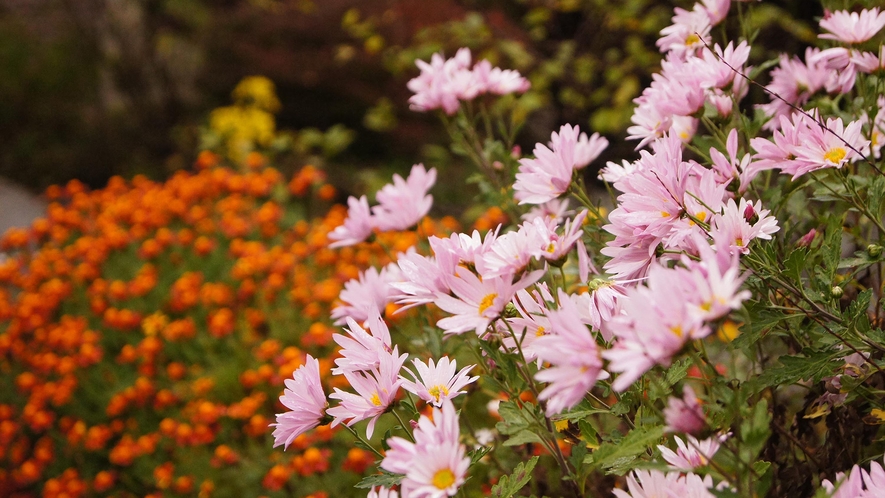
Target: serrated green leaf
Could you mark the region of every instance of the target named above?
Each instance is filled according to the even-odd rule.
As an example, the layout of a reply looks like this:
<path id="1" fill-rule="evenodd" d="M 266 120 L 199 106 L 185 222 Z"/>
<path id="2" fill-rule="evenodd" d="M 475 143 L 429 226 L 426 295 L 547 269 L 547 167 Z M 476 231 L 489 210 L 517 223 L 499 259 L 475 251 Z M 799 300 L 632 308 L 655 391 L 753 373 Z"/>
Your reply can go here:
<path id="1" fill-rule="evenodd" d="M 517 465 L 512 474 L 508 476 L 502 476 L 496 485 L 492 487 L 490 496 L 494 498 L 509 498 L 518 492 L 531 480 L 532 472 L 539 458 L 535 456 L 527 461 Z"/>
<path id="2" fill-rule="evenodd" d="M 542 440 L 538 434 L 532 430 L 524 429 L 509 438 L 504 442 L 504 446 L 517 446 L 530 443 L 541 443 Z"/>
<path id="3" fill-rule="evenodd" d="M 619 471 L 626 468 L 626 464 L 636 459 L 639 455 L 644 453 L 654 444 L 660 441 L 664 431 L 664 426 L 649 427 L 643 426 L 634 429 L 617 442 L 611 442 L 603 443 L 597 450 L 585 457 L 584 463 L 592 467 Z"/>
<path id="4" fill-rule="evenodd" d="M 765 369 L 761 375 L 753 381 L 754 392 L 758 392 L 765 388 L 780 385 L 789 385 L 802 380 L 809 380 L 814 383 L 819 382 L 821 378 L 832 373 L 841 362 L 840 358 L 844 356 L 844 352 L 817 351 L 807 349 L 802 351 L 806 356 L 783 356 L 779 358 L 780 365 Z"/>
<path id="5" fill-rule="evenodd" d="M 364 478 L 354 486 L 357 488 L 366 489 L 378 486 L 383 486 L 389 488 L 400 483 L 401 480 L 405 477 L 404 475 L 391 473 L 382 469 L 379 469 L 381 473 L 368 476 Z"/>

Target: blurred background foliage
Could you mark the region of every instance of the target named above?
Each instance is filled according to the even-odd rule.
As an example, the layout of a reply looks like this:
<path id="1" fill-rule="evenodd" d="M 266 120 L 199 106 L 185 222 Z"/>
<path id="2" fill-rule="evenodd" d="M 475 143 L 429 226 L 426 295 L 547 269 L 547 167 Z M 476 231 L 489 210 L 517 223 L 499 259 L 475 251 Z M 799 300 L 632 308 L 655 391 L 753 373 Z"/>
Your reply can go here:
<path id="1" fill-rule="evenodd" d="M 218 147 L 238 132 L 229 128 L 244 120 L 266 131 L 256 148 L 272 157 L 285 174 L 311 163 L 325 166 L 343 195 L 375 188 L 416 161 L 447 168 L 451 179 L 464 172 L 443 143 L 447 142 L 436 117 L 408 111 L 406 82 L 418 74 L 413 62 L 439 51 L 451 56 L 459 46 L 471 47 L 475 59 L 487 58 L 495 65 L 519 70 L 531 80 L 533 89 L 519 100 L 527 121 L 518 141 L 526 153 L 561 123 L 574 123 L 615 140 L 601 161 L 632 156 L 632 145 L 621 142 L 632 111 L 632 101 L 650 81 L 661 60 L 654 43 L 661 28 L 669 24 L 675 6 L 690 8 L 692 1 L 630 0 L 442 0 L 431 3 L 420 0 L 8 0 L 0 3 L 0 132 L 0 174 L 37 190 L 75 177 L 94 187 L 103 186 L 111 175 L 145 174 L 158 180 L 192 164 L 199 150 Z M 753 5 L 753 24 L 759 28 L 753 60 L 767 59 L 811 40 L 816 11 L 802 0 L 779 0 Z M 267 77 L 278 102 L 250 100 L 249 92 L 268 92 L 267 88 L 236 86 L 253 74 Z M 463 193 L 463 181 L 439 184 L 437 198 L 443 201 Z M 249 151 L 228 151 L 232 158 Z"/>

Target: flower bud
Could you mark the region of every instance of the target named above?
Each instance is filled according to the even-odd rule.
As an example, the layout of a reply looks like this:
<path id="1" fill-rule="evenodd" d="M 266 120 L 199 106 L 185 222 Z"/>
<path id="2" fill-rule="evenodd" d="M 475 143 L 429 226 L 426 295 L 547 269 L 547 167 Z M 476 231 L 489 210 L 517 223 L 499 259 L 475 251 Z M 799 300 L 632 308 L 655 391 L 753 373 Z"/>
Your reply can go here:
<path id="1" fill-rule="evenodd" d="M 882 254 L 883 248 L 882 246 L 874 244 L 867 245 L 867 251 L 868 255 L 872 258 L 878 258 Z"/>

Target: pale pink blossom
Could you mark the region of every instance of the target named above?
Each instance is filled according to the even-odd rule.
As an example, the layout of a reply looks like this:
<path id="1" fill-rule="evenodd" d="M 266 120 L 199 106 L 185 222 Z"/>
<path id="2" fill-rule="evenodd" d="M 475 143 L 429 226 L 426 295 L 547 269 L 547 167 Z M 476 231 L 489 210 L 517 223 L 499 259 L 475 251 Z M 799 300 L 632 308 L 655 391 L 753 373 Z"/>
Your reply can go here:
<path id="1" fill-rule="evenodd" d="M 769 215 L 770 211 L 762 208 L 761 201 L 750 202 L 742 197 L 737 204 L 732 198 L 726 204 L 721 215 L 717 215 L 713 220 L 710 232 L 716 244 L 717 253 L 749 254 L 749 245 L 751 241 L 757 239 L 770 240 L 773 233 L 777 232 L 780 228 L 775 217 Z"/>
<path id="2" fill-rule="evenodd" d="M 860 12 L 836 11 L 820 20 L 820 27 L 830 33 L 819 34 L 819 38 L 839 41 L 849 44 L 855 44 L 864 42 L 875 36 L 878 31 L 885 27 L 885 12 L 880 12 L 878 8 L 864 9 Z"/>
<path id="3" fill-rule="evenodd" d="M 606 149 L 609 144 L 608 140 L 597 133 L 593 133 L 589 138 L 586 133 L 581 132 L 575 145 L 574 154 L 575 169 L 583 169 L 593 161 Z"/>
<path id="4" fill-rule="evenodd" d="M 368 494 L 366 498 L 399 498 L 397 491 L 391 490 L 383 486 L 376 489 L 373 487 Z"/>
<path id="5" fill-rule="evenodd" d="M 692 473 L 682 474 L 678 472 L 665 473 L 655 470 L 644 471 L 635 469 L 627 478 L 627 491 L 614 488 L 613 493 L 616 498 L 714 498 L 714 494 L 708 489 L 713 488 L 712 478 L 708 475 L 704 478 Z"/>
<path id="6" fill-rule="evenodd" d="M 530 82 L 525 78 L 516 70 L 506 70 L 496 67 L 492 67 L 490 62 L 486 60 L 482 60 L 473 67 L 473 75 L 479 87 L 481 93 L 490 93 L 498 95 L 505 95 L 511 93 L 523 93 L 531 87 Z"/>
<path id="7" fill-rule="evenodd" d="M 816 93 L 824 88 L 827 82 L 832 76 L 832 70 L 827 69 L 825 65 L 819 62 L 815 63 L 816 57 L 820 50 L 816 48 L 807 48 L 805 54 L 805 64 L 796 56 L 790 57 L 785 54 L 781 54 L 779 65 L 771 71 L 771 81 L 765 88 L 781 98 L 770 97 L 772 102 L 758 106 L 771 118 L 763 127 L 768 130 L 775 130 L 779 128 L 781 123 L 780 116 L 790 116 L 793 112 L 793 106 L 802 107 Z"/>
<path id="8" fill-rule="evenodd" d="M 541 204 L 554 199 L 567 192 L 571 184 L 575 167 L 575 148 L 580 131 L 577 126 L 565 125 L 551 135 L 551 148 L 539 143 L 535 145 L 534 152 L 535 158 L 524 158 L 519 161 L 519 168 L 513 188 L 515 192 L 514 197 L 522 204 Z"/>
<path id="9" fill-rule="evenodd" d="M 679 398 L 674 396 L 669 397 L 667 406 L 663 412 L 667 431 L 671 432 L 689 434 L 698 434 L 706 425 L 706 418 L 699 401 L 691 387 L 686 384 L 683 388 L 683 397 Z"/>
<path id="10" fill-rule="evenodd" d="M 795 148 L 796 166 L 783 171 L 793 174 L 793 179 L 809 172 L 828 167 L 841 168 L 847 163 L 859 158 L 858 152 L 870 143 L 861 136 L 862 124 L 860 120 L 854 121 L 845 126 L 840 118 L 829 118 L 826 123 L 826 127 L 815 125 L 808 127 L 800 137 L 800 144 Z"/>
<path id="11" fill-rule="evenodd" d="M 345 317 L 348 327 L 344 329 L 347 335 L 333 334 L 333 340 L 342 348 L 339 353 L 340 357 L 335 360 L 336 368 L 332 370 L 333 374 L 340 375 L 350 371 L 368 371 L 378 367 L 384 357 L 391 353 L 391 340 L 388 327 L 374 308 L 370 313 L 367 323 L 368 332 L 350 317 Z"/>
<path id="12" fill-rule="evenodd" d="M 381 231 L 404 230 L 416 225 L 429 211 L 433 202 L 433 196 L 426 194 L 436 181 L 436 170 L 432 167 L 428 172 L 422 164 L 415 164 L 411 169 L 409 176 L 405 180 L 398 174 L 393 175 L 393 184 L 387 184 L 376 193 L 376 199 L 380 205 L 371 207 L 376 225 Z"/>
<path id="13" fill-rule="evenodd" d="M 661 30 L 661 38 L 656 43 L 661 52 L 668 53 L 683 59 L 693 54 L 710 42 L 711 19 L 707 12 L 701 8 L 697 8 L 691 11 L 687 11 L 678 7 L 674 9 L 675 13 L 672 19 L 673 24 Z"/>
<path id="14" fill-rule="evenodd" d="M 673 269 L 655 264 L 650 267 L 646 284 L 627 289 L 627 295 L 619 300 L 622 312 L 611 320 L 610 327 L 616 338 L 613 348 L 602 351 L 602 356 L 609 361 L 608 371 L 621 373 L 613 382 L 612 389 L 622 391 L 655 365 L 669 366 L 673 357 L 689 341 L 705 337 L 710 333 L 710 329 L 696 313 L 692 313 L 687 304 L 698 299 L 692 295 L 693 285 L 690 271 Z"/>
<path id="15" fill-rule="evenodd" d="M 449 294 L 446 275 L 453 273 L 457 260 L 450 259 L 450 265 L 446 265 L 436 258 L 420 255 L 411 247 L 407 253 L 399 255 L 397 262 L 403 280 L 389 284 L 399 292 L 395 297 L 395 303 L 404 305 L 402 309 L 408 308 L 433 302 L 438 294 Z"/>
<path id="16" fill-rule="evenodd" d="M 327 410 L 327 414 L 334 417 L 332 423 L 333 427 L 345 421 L 348 427 L 360 421 L 370 419 L 366 429 L 367 438 L 371 438 L 377 419 L 394 403 L 402 381 L 399 377 L 399 372 L 408 354 L 399 355 L 396 345 L 393 350 L 390 354 L 382 356 L 378 367 L 367 372 L 345 371 L 344 376 L 357 394 L 349 393 L 336 387 L 329 398 L 341 401 L 338 405 Z"/>
<path id="17" fill-rule="evenodd" d="M 444 356 L 435 365 L 432 359 L 425 363 L 418 359 L 412 360 L 417 371 L 417 375 L 407 369 L 415 380 L 413 381 L 403 378 L 402 388 L 413 393 L 426 402 L 439 407 L 446 401 L 466 392 L 461 389 L 476 381 L 478 377 L 469 377 L 469 371 L 476 365 L 471 365 L 457 371 L 457 362 Z"/>
<path id="18" fill-rule="evenodd" d="M 372 315 L 373 311 L 379 314 L 383 313 L 387 305 L 392 302 L 397 294 L 396 288 L 392 287 L 391 282 L 402 280 L 399 275 L 399 267 L 392 263 L 380 271 L 372 267 L 361 273 L 357 279 L 352 279 L 345 283 L 344 288 L 339 295 L 340 304 L 334 307 L 331 313 L 336 325 L 343 325 L 348 317 L 352 318 L 357 322 L 364 322 Z"/>
<path id="19" fill-rule="evenodd" d="M 366 196 L 363 196 L 358 199 L 352 196 L 348 198 L 348 212 L 347 217 L 342 225 L 337 227 L 327 235 L 329 239 L 334 241 L 329 247 L 334 248 L 354 245 L 364 241 L 371 235 L 375 225 L 375 221 L 371 213 Z"/>
<path id="20" fill-rule="evenodd" d="M 535 374 L 535 379 L 549 384 L 539 395 L 539 401 L 546 401 L 546 413 L 549 417 L 574 406 L 583 399 L 584 395 L 596 384 L 597 380 L 607 378 L 608 374 L 602 370 L 602 362 L 594 335 L 582 320 L 575 304 L 565 292 L 560 289 L 559 295 L 560 309 L 548 311 L 547 315 L 551 328 L 551 332 L 538 338 L 533 345 L 538 358 L 551 365 Z"/>
<path id="21" fill-rule="evenodd" d="M 549 332 L 551 328 L 550 322 L 546 315 L 548 311 L 548 304 L 554 300 L 546 285 L 542 282 L 537 285 L 538 290 L 529 293 L 526 289 L 518 291 L 511 302 L 519 316 L 506 318 L 509 328 L 513 330 L 515 338 L 510 335 L 509 330 L 503 331 L 502 344 L 504 351 L 517 352 L 517 341 L 518 341 L 526 361 L 531 362 L 538 359 L 534 346 L 535 341 Z"/>
<path id="22" fill-rule="evenodd" d="M 487 327 L 500 316 L 506 304 L 510 301 L 517 291 L 524 288 L 538 280 L 543 274 L 542 270 L 530 272 L 514 283 L 511 275 L 481 279 L 466 268 L 458 267 L 454 276 L 449 279 L 449 284 L 454 296 L 446 295 L 439 296 L 435 302 L 438 307 L 453 315 L 439 320 L 436 324 L 448 334 L 461 333 L 473 330 L 481 337 L 485 335 Z"/>
<path id="23" fill-rule="evenodd" d="M 684 443 L 681 438 L 674 436 L 677 447 L 676 452 L 662 445 L 657 445 L 660 451 L 662 456 L 670 465 L 673 470 L 682 471 L 690 471 L 707 465 L 719 449 L 720 445 L 729 435 L 716 435 L 701 441 L 689 435 Z"/>
<path id="24" fill-rule="evenodd" d="M 855 464 L 850 470 L 847 477 L 842 471 L 836 474 L 834 483 L 827 479 L 822 480 L 821 487 L 831 494 L 831 498 L 877 498 L 885 495 L 885 468 L 877 461 L 871 461 L 869 471 Z"/>
<path id="25" fill-rule="evenodd" d="M 308 354 L 304 364 L 295 371 L 292 379 L 286 379 L 284 394 L 278 399 L 289 411 L 276 415 L 276 423 L 270 425 L 275 428 L 273 434 L 275 447 L 283 444 L 285 449 L 301 434 L 320 425 L 328 405 L 320 380 L 319 364 L 317 360 Z"/>
<path id="26" fill-rule="evenodd" d="M 458 417 L 454 407 L 450 401 L 445 401 L 440 409 L 434 408 L 432 419 L 422 415 L 414 432 L 414 443 L 403 438 L 393 437 L 387 441 L 390 448 L 379 466 L 388 471 L 405 475 L 401 483 L 401 493 L 404 498 L 441 498 L 455 495 L 465 480 L 470 461 L 466 454 L 464 445 L 459 442 L 460 433 L 458 425 Z"/>

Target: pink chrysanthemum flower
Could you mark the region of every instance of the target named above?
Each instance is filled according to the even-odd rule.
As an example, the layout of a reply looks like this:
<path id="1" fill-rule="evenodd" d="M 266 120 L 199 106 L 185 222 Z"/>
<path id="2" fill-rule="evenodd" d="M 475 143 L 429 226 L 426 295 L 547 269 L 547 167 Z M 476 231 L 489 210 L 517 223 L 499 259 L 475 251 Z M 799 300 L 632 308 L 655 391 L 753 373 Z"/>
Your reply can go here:
<path id="1" fill-rule="evenodd" d="M 690 471 L 696 468 L 706 466 L 710 461 L 719 449 L 721 443 L 728 438 L 728 435 L 719 435 L 700 441 L 689 435 L 684 443 L 680 437 L 674 437 L 677 447 L 677 451 L 674 451 L 662 445 L 658 445 L 658 448 L 661 452 L 662 457 L 667 461 L 674 470 L 683 471 Z"/>
<path id="2" fill-rule="evenodd" d="M 684 59 L 702 48 L 710 42 L 711 19 L 707 12 L 701 8 L 697 8 L 691 11 L 687 11 L 678 7 L 674 9 L 675 14 L 672 19 L 673 24 L 661 30 L 661 38 L 656 43 L 662 53 L 670 53 L 677 57 Z"/>
<path id="3" fill-rule="evenodd" d="M 327 410 L 327 414 L 335 418 L 332 422 L 333 427 L 347 420 L 346 425 L 351 426 L 359 421 L 370 419 L 367 428 L 367 437 L 371 439 L 377 419 L 382 415 L 395 400 L 402 381 L 399 377 L 399 372 L 408 355 L 404 354 L 400 356 L 395 345 L 391 354 L 383 355 L 378 368 L 365 373 L 353 371 L 345 371 L 344 375 L 357 394 L 346 392 L 337 387 L 329 397 L 340 401 L 340 404 Z"/>
<path id="4" fill-rule="evenodd" d="M 487 327 L 500 316 L 506 304 L 510 301 L 517 291 L 526 287 L 537 281 L 543 274 L 543 269 L 528 273 L 515 283 L 511 275 L 481 279 L 466 268 L 458 267 L 455 276 L 449 279 L 449 285 L 455 296 L 443 295 L 438 297 L 435 303 L 441 309 L 454 315 L 440 319 L 436 324 L 447 333 L 463 333 L 473 329 L 480 337 L 485 336 Z"/>
<path id="5" fill-rule="evenodd" d="M 829 131 L 818 125 L 809 126 L 799 138 L 800 145 L 794 149 L 798 165 L 789 171 L 785 171 L 793 174 L 793 179 L 809 172 L 828 167 L 840 168 L 859 157 L 858 151 L 868 146 L 869 142 L 862 137 L 862 124 L 860 120 L 854 121 L 845 126 L 840 118 L 832 118 L 827 120 L 826 127 Z"/>
<path id="6" fill-rule="evenodd" d="M 459 443 L 460 432 L 458 425 L 458 417 L 454 407 L 450 401 L 445 401 L 440 409 L 434 408 L 432 419 L 422 415 L 414 433 L 415 443 L 399 437 L 393 437 L 388 440 L 389 449 L 379 467 L 391 472 L 406 474 L 400 486 L 403 497 L 426 498 L 441 498 L 455 495 L 464 481 L 471 459 L 465 456 L 465 446 Z"/>
<path id="7" fill-rule="evenodd" d="M 397 491 L 392 490 L 382 486 L 377 489 L 373 487 L 367 495 L 367 498 L 399 498 Z"/>
<path id="8" fill-rule="evenodd" d="M 821 50 L 815 48 L 807 48 L 805 54 L 805 64 L 796 55 L 791 58 L 784 54 L 780 56 L 779 66 L 773 69 L 770 74 L 771 82 L 766 87 L 772 94 L 777 95 L 784 100 L 772 97 L 770 103 L 758 106 L 771 118 L 763 127 L 768 130 L 777 130 L 780 126 L 780 116 L 791 116 L 793 109 L 790 104 L 801 107 L 817 92 L 824 88 L 827 82 L 832 77 L 832 71 L 826 68 L 822 62 L 814 62 Z"/>
<path id="9" fill-rule="evenodd" d="M 535 159 L 529 158 L 521 159 L 519 168 L 513 188 L 515 192 L 514 197 L 522 204 L 542 204 L 558 197 L 566 192 L 571 184 L 576 163 L 575 158 L 575 148 L 579 138 L 580 129 L 576 126 L 563 125 L 558 132 L 553 132 L 551 139 L 551 148 L 539 143 L 534 148 Z"/>
<path id="10" fill-rule="evenodd" d="M 320 425 L 328 405 L 320 380 L 319 361 L 307 354 L 305 363 L 294 372 L 292 379 L 286 379 L 284 394 L 279 398 L 281 403 L 291 411 L 276 415 L 276 423 L 270 425 L 275 428 L 273 434 L 275 447 L 282 445 L 286 448 L 301 434 Z"/>
<path id="11" fill-rule="evenodd" d="M 372 310 L 366 326 L 371 331 L 371 335 L 351 318 L 346 318 L 348 327 L 344 329 L 348 335 L 333 334 L 333 340 L 342 348 L 339 353 L 341 357 L 335 360 L 337 368 L 331 372 L 336 375 L 341 375 L 348 371 L 368 371 L 379 367 L 382 357 L 391 353 L 391 340 L 389 330 L 386 324 L 376 311 Z"/>
<path id="12" fill-rule="evenodd" d="M 819 38 L 839 41 L 849 44 L 855 44 L 864 42 L 875 36 L 878 31 L 885 27 L 885 12 L 880 12 L 877 7 L 870 10 L 865 9 L 860 12 L 836 11 L 825 17 L 820 21 L 820 27 L 830 33 L 819 34 Z"/>
<path id="13" fill-rule="evenodd" d="M 393 183 L 386 185 L 376 193 L 376 200 L 380 204 L 371 208 L 377 227 L 382 231 L 405 230 L 417 224 L 429 211 L 433 202 L 433 196 L 426 194 L 436 181 L 436 170 L 432 167 L 428 172 L 422 164 L 417 164 L 412 167 L 410 174 L 405 180 L 398 174 L 393 175 Z"/>
<path id="14" fill-rule="evenodd" d="M 516 70 L 506 70 L 496 67 L 492 67 L 491 63 L 487 60 L 483 60 L 474 65 L 472 72 L 474 78 L 479 88 L 481 93 L 490 93 L 498 95 L 505 95 L 511 93 L 523 93 L 531 87 L 530 82 L 525 78 Z"/>
<path id="15" fill-rule="evenodd" d="M 365 272 L 361 273 L 358 279 L 352 279 L 345 283 L 344 288 L 339 295 L 340 303 L 333 308 L 331 315 L 337 325 L 345 324 L 348 316 L 358 322 L 365 322 L 373 313 L 382 314 L 387 305 L 395 299 L 397 291 L 390 283 L 401 280 L 399 276 L 399 267 L 393 262 L 379 272 L 373 267 L 368 268 Z"/>
<path id="16" fill-rule="evenodd" d="M 541 370 L 534 376 L 538 380 L 549 384 L 539 395 L 539 400 L 547 402 L 546 413 L 550 417 L 576 405 L 595 384 L 597 380 L 607 378 L 608 374 L 602 370 L 602 362 L 595 338 L 587 326 L 581 319 L 575 304 L 565 292 L 560 289 L 559 298 L 561 308 L 547 313 L 552 333 L 541 336 L 534 342 L 533 347 L 539 359 L 551 365 Z"/>
<path id="17" fill-rule="evenodd" d="M 343 225 L 336 227 L 333 231 L 328 234 L 328 239 L 335 241 L 328 247 L 335 248 L 354 245 L 364 241 L 371 235 L 375 225 L 375 221 L 371 213 L 369 205 L 366 196 L 363 196 L 358 199 L 352 196 L 348 198 L 348 213 Z"/>
<path id="18" fill-rule="evenodd" d="M 708 490 L 713 487 L 712 477 L 708 476 L 703 478 L 695 474 L 689 473 L 683 475 L 678 472 L 665 473 L 655 470 L 644 471 L 635 469 L 627 478 L 627 485 L 628 491 L 613 489 L 614 497 L 620 498 L 714 498 L 714 494 Z"/>
<path id="19" fill-rule="evenodd" d="M 439 407 L 446 401 L 466 392 L 461 389 L 476 381 L 479 377 L 468 377 L 469 371 L 476 365 L 470 365 L 457 372 L 457 365 L 455 360 L 451 360 L 447 357 L 442 357 L 435 365 L 432 359 L 425 363 L 418 359 L 412 360 L 418 374 L 408 371 L 416 381 L 410 381 L 403 378 L 402 387 L 406 390 L 413 393 L 426 402 Z"/>
<path id="20" fill-rule="evenodd" d="M 668 399 L 668 404 L 663 412 L 667 431 L 672 432 L 688 434 L 696 434 L 703 430 L 706 425 L 706 418 L 699 401 L 691 387 L 686 384 L 683 388 L 683 398 L 672 396 Z"/>
<path id="21" fill-rule="evenodd" d="M 836 473 L 835 484 L 825 478 L 820 485 L 831 494 L 831 498 L 874 498 L 885 496 L 885 470 L 879 462 L 871 461 L 869 473 L 858 465 L 853 466 L 846 478 L 843 472 Z"/>

